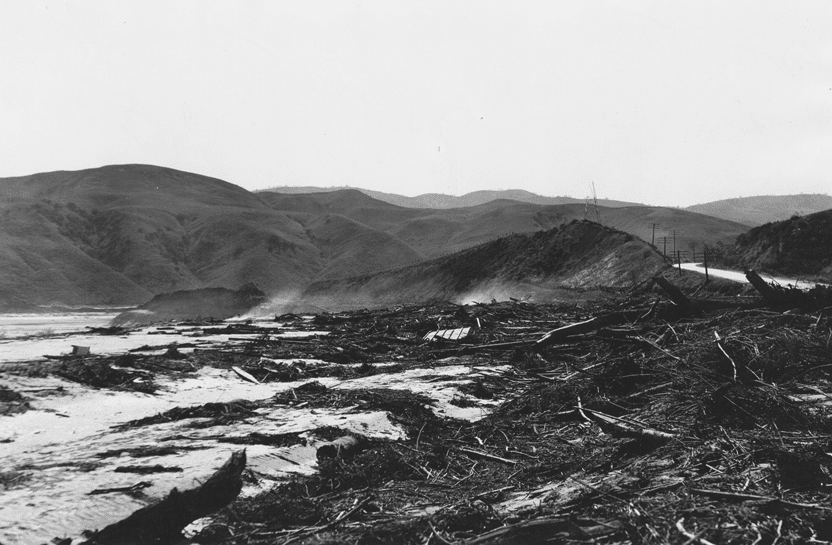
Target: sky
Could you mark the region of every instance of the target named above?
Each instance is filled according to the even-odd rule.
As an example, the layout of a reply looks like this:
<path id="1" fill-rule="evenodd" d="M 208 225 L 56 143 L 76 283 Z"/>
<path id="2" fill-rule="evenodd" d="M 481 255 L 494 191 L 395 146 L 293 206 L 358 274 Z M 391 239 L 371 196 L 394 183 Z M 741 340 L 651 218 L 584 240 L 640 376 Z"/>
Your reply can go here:
<path id="1" fill-rule="evenodd" d="M 58 1 L 4 0 L 0 5 L 0 177 L 128 163 L 154 164 L 217 177 L 251 190 L 284 185 L 353 186 L 407 195 L 435 192 L 460 195 L 474 190 L 518 188 L 549 196 L 587 197 L 594 182 L 598 197 L 669 206 L 684 206 L 726 198 L 766 194 L 832 193 L 832 2 L 824 1 L 503 1 L 474 0 L 364 1 Z"/>

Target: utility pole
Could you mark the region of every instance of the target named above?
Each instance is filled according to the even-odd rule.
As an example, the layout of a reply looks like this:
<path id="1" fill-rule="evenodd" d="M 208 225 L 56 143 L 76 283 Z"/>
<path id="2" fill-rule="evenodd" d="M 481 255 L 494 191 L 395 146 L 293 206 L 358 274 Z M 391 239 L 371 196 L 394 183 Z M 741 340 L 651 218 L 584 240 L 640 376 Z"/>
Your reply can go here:
<path id="1" fill-rule="evenodd" d="M 676 238 L 677 230 L 673 229 L 675 230 L 672 230 L 673 240 L 673 251 L 675 254 L 676 250 Z"/>
<path id="2" fill-rule="evenodd" d="M 703 257 L 705 272 L 705 282 L 708 283 L 709 281 L 708 267 L 707 252 L 707 247 L 706 245 L 703 249 Z"/>
<path id="3" fill-rule="evenodd" d="M 651 246 L 654 246 L 655 248 L 655 232 L 657 224 L 658 223 L 652 223 L 652 229 Z"/>
<path id="4" fill-rule="evenodd" d="M 594 206 L 596 218 L 597 223 L 601 224 L 599 209 L 598 211 L 597 197 L 595 188 L 594 181 L 591 182 L 591 187 Z"/>

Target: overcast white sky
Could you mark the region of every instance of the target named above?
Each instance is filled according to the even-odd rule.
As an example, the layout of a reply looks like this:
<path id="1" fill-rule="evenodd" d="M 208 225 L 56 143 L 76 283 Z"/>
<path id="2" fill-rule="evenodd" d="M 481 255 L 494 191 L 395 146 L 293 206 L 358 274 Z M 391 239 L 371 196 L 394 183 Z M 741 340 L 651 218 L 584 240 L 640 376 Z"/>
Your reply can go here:
<path id="1" fill-rule="evenodd" d="M 73 170 L 117 163 L 150 163 L 215 176 L 250 189 L 279 185 L 356 186 L 411 195 L 428 192 L 459 194 L 485 188 L 520 188 L 546 195 L 586 196 L 592 180 L 603 197 L 666 205 L 687 205 L 741 195 L 832 192 L 832 1 L 645 1 L 493 2 L 483 1 L 306 1 L 44 2 L 4 0 L 0 5 L 0 177 L 56 170 Z"/>

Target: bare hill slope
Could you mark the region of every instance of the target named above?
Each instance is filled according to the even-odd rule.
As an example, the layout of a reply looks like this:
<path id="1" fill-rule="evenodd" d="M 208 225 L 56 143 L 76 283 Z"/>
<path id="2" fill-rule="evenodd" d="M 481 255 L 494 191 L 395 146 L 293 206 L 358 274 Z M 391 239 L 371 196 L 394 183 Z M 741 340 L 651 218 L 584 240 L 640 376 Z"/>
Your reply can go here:
<path id="1" fill-rule="evenodd" d="M 75 172 L 55 172 L 0 180 L 0 308 L 15 308 L 35 304 L 105 304 L 120 305 L 142 303 L 158 293 L 209 287 L 231 287 L 253 282 L 269 293 L 290 289 L 299 290 L 337 260 L 337 267 L 355 273 L 378 268 L 379 263 L 368 258 L 365 252 L 329 251 L 334 244 L 345 250 L 361 244 L 343 245 L 344 240 L 325 242 L 296 218 L 296 214 L 276 210 L 245 189 L 214 178 L 148 165 L 117 165 Z M 388 263 L 406 263 L 420 257 L 393 237 L 358 224 L 365 241 Z"/>
<path id="2" fill-rule="evenodd" d="M 452 299 L 464 300 L 478 293 L 512 293 L 516 296 L 528 293 L 543 297 L 553 290 L 565 288 L 631 287 L 649 278 L 666 265 L 661 256 L 646 243 L 626 233 L 586 221 L 573 221 L 567 225 L 531 234 L 512 235 L 452 254 L 414 265 L 363 276 L 315 282 L 306 289 L 301 298 L 303 302 L 329 309 L 362 306 L 382 306 L 397 303 Z"/>
<path id="3" fill-rule="evenodd" d="M 541 205 L 584 204 L 585 200 L 568 197 L 551 197 L 539 195 L 522 189 L 492 190 L 480 190 L 457 196 L 438 193 L 427 193 L 412 197 L 386 192 L 344 186 L 327 188 L 311 186 L 280 186 L 267 189 L 263 191 L 287 194 L 329 193 L 340 190 L 349 190 L 358 191 L 380 201 L 399 206 L 409 208 L 445 209 L 476 206 L 496 200 L 510 200 Z M 607 199 L 598 199 L 598 205 L 606 207 L 636 206 L 640 203 L 627 202 Z"/>
<path id="4" fill-rule="evenodd" d="M 370 198 L 356 190 L 348 189 L 326 193 L 286 194 L 268 192 L 260 193 L 261 198 L 276 210 L 289 211 L 293 210 L 311 214 L 330 213 L 344 216 L 376 230 L 390 234 L 423 256 L 428 258 L 459 250 L 512 233 L 528 233 L 548 229 L 578 219 L 584 219 L 588 212 L 584 204 L 541 205 L 508 200 L 494 200 L 475 206 L 449 209 L 403 208 Z M 634 206 L 611 208 L 599 207 L 601 223 L 650 241 L 652 234 L 652 223 L 658 223 L 657 236 L 667 235 L 673 230 L 677 231 L 676 242 L 677 248 L 687 250 L 693 245 L 731 243 L 740 234 L 748 230 L 748 226 L 676 208 Z M 594 216 L 594 210 L 590 210 L 590 216 Z"/>
<path id="5" fill-rule="evenodd" d="M 816 277 L 827 282 L 832 282 L 832 209 L 810 215 L 764 225 L 753 229 L 738 238 L 733 250 L 734 264 L 789 276 Z"/>
<path id="6" fill-rule="evenodd" d="M 82 305 L 124 305 L 141 303 L 160 293 L 203 288 L 234 288 L 252 281 L 268 294 L 297 292 L 315 280 L 340 278 L 418 262 L 480 244 L 511 233 L 528 233 L 547 230 L 587 215 L 583 204 L 544 205 L 496 199 L 476 206 L 438 210 L 401 207 L 378 200 L 354 189 L 310 194 L 253 193 L 222 180 L 166 168 L 144 165 L 117 165 L 74 172 L 54 172 L 0 180 L 0 310 L 47 304 Z M 731 242 L 744 227 L 686 211 L 638 206 L 625 208 L 600 208 L 602 223 L 645 237 L 649 236 L 649 220 L 680 229 L 679 244 L 684 244 L 686 236 L 701 243 Z"/>
<path id="7" fill-rule="evenodd" d="M 687 210 L 704 214 L 736 222 L 750 226 L 758 226 L 772 222 L 785 220 L 796 215 L 806 215 L 832 208 L 832 196 L 821 194 L 802 194 L 800 195 L 765 196 L 756 196 L 723 200 L 691 206 Z"/>

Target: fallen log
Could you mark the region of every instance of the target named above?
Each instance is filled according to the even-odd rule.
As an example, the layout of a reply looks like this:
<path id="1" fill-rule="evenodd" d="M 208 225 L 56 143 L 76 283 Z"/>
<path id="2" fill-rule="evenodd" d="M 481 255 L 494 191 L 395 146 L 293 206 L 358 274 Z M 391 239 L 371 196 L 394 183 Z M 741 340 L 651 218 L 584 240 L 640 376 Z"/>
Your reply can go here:
<path id="1" fill-rule="evenodd" d="M 593 331 L 605 326 L 616 324 L 624 322 L 632 315 L 633 317 L 638 316 L 639 312 L 633 313 L 616 313 L 599 316 L 588 320 L 568 325 L 552 330 L 547 333 L 535 343 L 537 349 L 553 344 L 569 337 Z"/>
<path id="2" fill-rule="evenodd" d="M 468 355 L 487 350 L 507 350 L 520 347 L 528 346 L 537 343 L 533 340 L 520 340 L 518 341 L 514 341 L 498 342 L 486 344 L 470 346 L 459 349 L 456 353 L 458 355 Z"/>
<path id="3" fill-rule="evenodd" d="M 741 502 L 748 501 L 778 504 L 785 506 L 803 509 L 814 509 L 826 511 L 832 510 L 829 506 L 788 501 L 777 497 L 719 491 L 720 490 L 692 489 L 688 489 L 688 492 L 693 495 L 698 495 L 728 501 L 734 501 Z"/>
<path id="4" fill-rule="evenodd" d="M 778 303 L 783 302 L 783 297 L 781 292 L 763 279 L 752 269 L 745 270 L 745 276 L 752 285 L 763 297 L 766 301 L 773 303 Z"/>
<path id="5" fill-rule="evenodd" d="M 240 377 L 245 380 L 255 384 L 259 384 L 259 382 L 256 378 L 246 371 L 241 368 L 236 366 L 232 366 L 231 369 Z"/>
<path id="6" fill-rule="evenodd" d="M 610 415 L 597 411 L 586 408 L 581 408 L 582 411 L 595 418 L 596 422 L 603 428 L 606 427 L 606 431 L 612 435 L 616 436 L 646 439 L 652 442 L 661 443 L 677 438 L 675 435 L 652 428 L 639 422 Z"/>
<path id="7" fill-rule="evenodd" d="M 126 518 L 92 534 L 85 545 L 128 545 L 170 541 L 180 538 L 182 529 L 195 520 L 218 510 L 236 498 L 242 487 L 241 475 L 246 465 L 245 449 L 232 454 L 228 461 L 201 485 L 196 488 L 181 492 L 174 488 L 166 498 L 153 505 L 139 509 Z"/>
<path id="8" fill-rule="evenodd" d="M 470 539 L 461 542 L 462 545 L 510 545 L 524 543 L 564 542 L 578 539 L 582 540 L 598 538 L 614 533 L 620 529 L 621 523 L 614 520 L 605 522 L 565 516 L 557 516 L 546 518 L 534 519 L 500 527 Z"/>
<path id="9" fill-rule="evenodd" d="M 466 454 L 482 458 L 500 462 L 514 465 L 520 463 L 516 460 L 508 459 L 504 458 L 484 452 L 476 450 L 463 447 L 456 447 L 456 451 L 457 450 Z"/>
<path id="10" fill-rule="evenodd" d="M 676 306 L 686 313 L 691 313 L 694 309 L 694 304 L 689 298 L 682 293 L 680 289 L 663 277 L 659 276 L 653 277 L 653 282 L 661 287 L 662 289 Z"/>

